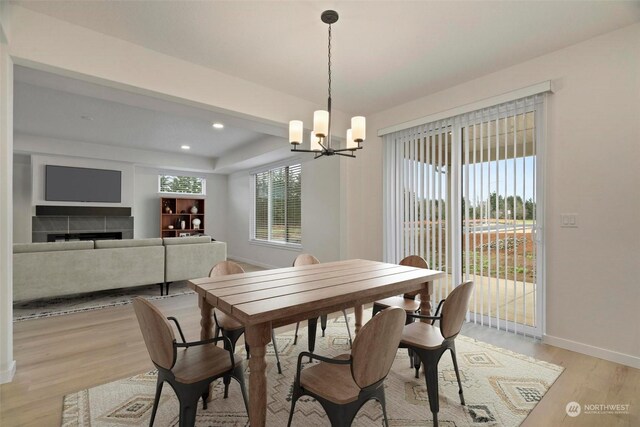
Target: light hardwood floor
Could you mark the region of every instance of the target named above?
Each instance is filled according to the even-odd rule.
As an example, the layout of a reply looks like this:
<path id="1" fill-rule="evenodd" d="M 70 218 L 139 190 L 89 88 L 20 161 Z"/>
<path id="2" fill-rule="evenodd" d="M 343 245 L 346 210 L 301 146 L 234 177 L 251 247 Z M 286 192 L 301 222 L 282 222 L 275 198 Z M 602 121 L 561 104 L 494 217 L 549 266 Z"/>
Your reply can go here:
<path id="1" fill-rule="evenodd" d="M 59 426 L 61 418 L 63 395 L 76 391 L 137 374 L 153 367 L 150 361 L 131 305 L 69 315 L 21 322 L 14 324 L 15 354 L 18 369 L 14 381 L 0 387 L 0 426 Z M 563 366 L 565 371 L 526 420 L 522 426 L 640 426 L 640 370 L 635 369 L 535 342 L 529 339 L 473 325 L 465 325 L 463 333 L 481 340 Z M 158 301 L 162 311 L 179 318 L 189 339 L 199 339 L 199 312 L 195 295 L 184 295 Z M 631 405 L 629 415 L 581 415 L 575 418 L 567 417 L 564 406 L 571 401 L 600 404 L 618 403 Z"/>

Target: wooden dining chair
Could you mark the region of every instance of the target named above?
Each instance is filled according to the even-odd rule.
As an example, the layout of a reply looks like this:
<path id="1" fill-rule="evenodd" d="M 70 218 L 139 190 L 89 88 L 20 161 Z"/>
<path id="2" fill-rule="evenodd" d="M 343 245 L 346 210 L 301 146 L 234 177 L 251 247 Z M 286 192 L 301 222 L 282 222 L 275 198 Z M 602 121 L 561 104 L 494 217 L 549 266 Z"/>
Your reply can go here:
<path id="1" fill-rule="evenodd" d="M 385 308 L 393 306 L 403 308 L 408 314 L 412 314 L 418 312 L 420 308 L 420 301 L 416 299 L 417 292 L 410 293 L 407 293 L 401 296 L 395 296 L 376 301 L 374 302 L 372 315 L 374 315 Z M 399 265 L 427 269 L 429 269 L 429 266 L 425 259 L 416 255 L 410 255 L 400 261 Z M 412 319 L 407 319 L 408 322 L 412 322 Z"/>
<path id="2" fill-rule="evenodd" d="M 164 382 L 168 382 L 178 397 L 180 409 L 179 416 L 179 427 L 195 426 L 198 400 L 202 397 L 204 410 L 206 409 L 210 383 L 221 377 L 225 385 L 224 398 L 228 398 L 228 389 L 232 377 L 239 383 L 247 412 L 248 406 L 243 374 L 242 359 L 234 356 L 233 352 L 217 347 L 216 343 L 228 339 L 224 337 L 192 342 L 186 342 L 182 329 L 177 319 L 173 317 L 166 318 L 157 307 L 144 298 L 136 297 L 133 301 L 134 308 L 145 343 L 151 359 L 158 370 L 156 392 L 149 426 L 153 426 Z M 182 342 L 177 344 L 173 329 L 168 320 L 174 321 Z"/>
<path id="3" fill-rule="evenodd" d="M 418 313 L 420 309 L 420 301 L 416 299 L 418 291 L 398 296 L 394 296 L 380 300 L 374 302 L 373 306 L 372 315 L 374 315 L 385 308 L 394 306 L 402 308 L 408 315 Z M 399 265 L 425 269 L 429 269 L 429 265 L 425 259 L 416 255 L 410 255 L 401 260 Z M 409 359 L 411 368 L 414 368 L 414 359 L 412 350 L 408 348 Z M 413 317 L 407 316 L 406 322 L 408 324 L 414 321 Z"/>
<path id="4" fill-rule="evenodd" d="M 376 400 L 381 404 L 385 425 L 388 427 L 384 387 L 383 383 L 392 366 L 405 322 L 405 312 L 399 308 L 393 307 L 384 310 L 364 325 L 354 340 L 351 354 L 345 354 L 332 358 L 323 357 L 309 352 L 303 352 L 299 354 L 292 394 L 291 409 L 287 426 L 291 426 L 296 403 L 299 398 L 305 395 L 313 397 L 322 405 L 333 427 L 350 426 L 361 407 L 370 400 Z M 318 364 L 302 369 L 303 357 L 319 360 Z"/>
<path id="5" fill-rule="evenodd" d="M 235 352 L 235 347 L 238 340 L 244 333 L 245 329 L 243 324 L 231 316 L 219 310 L 214 309 L 213 313 L 215 326 L 214 329 L 214 336 L 217 337 L 221 334 L 229 339 L 230 349 Z M 244 273 L 244 269 L 238 264 L 232 261 L 221 261 L 214 266 L 209 273 L 209 277 L 215 277 L 233 274 L 239 274 Z M 272 342 L 276 359 L 278 372 L 282 374 L 281 366 L 274 331 L 272 328 Z M 250 347 L 245 343 L 245 348 L 248 359 L 250 356 Z"/>
<path id="6" fill-rule="evenodd" d="M 293 267 L 308 265 L 320 264 L 320 262 L 316 257 L 310 254 L 301 254 L 296 257 L 293 263 Z M 327 325 L 328 317 L 327 313 L 320 316 L 321 324 L 322 335 L 324 338 Z M 344 317 L 347 330 L 349 338 L 349 343 L 352 347 L 352 339 L 347 314 L 345 308 L 342 311 Z M 294 340 L 293 344 L 296 345 L 297 343 L 298 333 L 300 322 L 296 322 L 296 326 Z"/>
<path id="7" fill-rule="evenodd" d="M 455 340 L 461 329 L 465 319 L 474 285 L 471 280 L 458 286 L 447 296 L 442 306 L 441 316 L 430 316 L 419 314 L 409 314 L 411 318 L 427 320 L 431 322 L 414 322 L 405 326 L 402 335 L 400 346 L 409 348 L 413 351 L 416 360 L 414 362 L 417 379 L 419 375 L 420 363 L 424 365 L 425 376 L 430 407 L 433 415 L 433 425 L 438 426 L 439 397 L 438 386 L 438 363 L 445 351 L 449 350 L 452 356 L 453 364 L 459 387 L 460 404 L 465 405 L 463 391 L 457 361 L 455 347 Z M 440 327 L 434 326 L 435 320 L 439 321 Z"/>

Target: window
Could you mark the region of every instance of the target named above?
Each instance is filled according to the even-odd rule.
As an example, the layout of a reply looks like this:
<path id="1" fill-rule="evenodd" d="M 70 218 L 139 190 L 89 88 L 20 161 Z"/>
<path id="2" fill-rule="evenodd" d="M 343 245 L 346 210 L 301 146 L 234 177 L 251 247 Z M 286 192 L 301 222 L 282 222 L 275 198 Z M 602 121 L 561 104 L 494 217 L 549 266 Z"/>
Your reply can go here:
<path id="1" fill-rule="evenodd" d="M 164 193 L 173 193 L 199 195 L 205 195 L 205 185 L 206 181 L 205 178 L 199 177 L 185 176 L 159 175 L 159 192 Z"/>
<path id="2" fill-rule="evenodd" d="M 294 244 L 301 245 L 301 164 L 280 167 L 254 174 L 254 200 L 255 210 L 252 239 L 260 241 Z"/>
<path id="3" fill-rule="evenodd" d="M 427 123 L 385 135 L 384 158 L 384 239 L 385 261 L 396 262 L 408 255 L 417 254 L 426 259 L 430 267 L 449 273 L 434 283 L 434 302 L 445 298 L 455 285 L 471 279 L 476 285 L 470 303 L 467 319 L 472 322 L 528 335 L 542 336 L 543 262 L 544 237 L 540 231 L 544 220 L 542 162 L 544 151 L 544 109 L 545 95 L 533 95 Z"/>

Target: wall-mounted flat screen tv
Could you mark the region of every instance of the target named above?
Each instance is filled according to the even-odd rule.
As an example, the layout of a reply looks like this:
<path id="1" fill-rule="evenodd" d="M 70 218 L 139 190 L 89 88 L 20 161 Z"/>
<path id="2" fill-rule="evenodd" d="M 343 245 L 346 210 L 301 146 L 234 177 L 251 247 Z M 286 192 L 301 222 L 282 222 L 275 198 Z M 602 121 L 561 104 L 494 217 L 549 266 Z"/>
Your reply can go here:
<path id="1" fill-rule="evenodd" d="M 121 203 L 121 171 L 61 166 L 53 165 L 46 165 L 45 194 L 45 200 L 52 201 L 91 202 L 112 203 Z"/>

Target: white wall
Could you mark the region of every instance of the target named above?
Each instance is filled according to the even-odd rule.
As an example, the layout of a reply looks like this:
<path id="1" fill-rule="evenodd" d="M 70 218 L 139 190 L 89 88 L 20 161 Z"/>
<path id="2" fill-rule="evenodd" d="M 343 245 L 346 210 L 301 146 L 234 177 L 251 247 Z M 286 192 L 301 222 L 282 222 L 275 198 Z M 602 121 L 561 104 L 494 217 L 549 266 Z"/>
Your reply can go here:
<path id="1" fill-rule="evenodd" d="M 189 174 L 184 172 L 166 169 L 142 167 L 135 166 L 135 183 L 133 213 L 134 219 L 134 238 L 142 238 L 159 237 L 160 220 L 159 213 L 160 206 L 159 199 L 163 195 L 158 193 L 158 174 Z M 206 180 L 205 215 L 205 232 L 217 240 L 225 241 L 226 235 L 226 219 L 227 209 L 226 205 L 227 193 L 227 175 L 197 174 L 196 176 L 203 176 Z"/>
<path id="2" fill-rule="evenodd" d="M 548 99 L 546 248 L 547 252 L 546 340 L 553 344 L 640 367 L 640 312 L 637 307 L 640 300 L 640 287 L 637 282 L 637 268 L 640 264 L 640 232 L 637 225 L 640 208 L 640 167 L 640 24 L 636 24 L 434 94 L 374 115 L 369 118 L 369 133 L 373 136 L 378 129 L 449 109 L 547 80 L 553 80 L 555 91 Z M 382 258 L 382 171 L 381 138 L 369 138 L 360 160 L 347 166 L 347 181 L 350 191 L 346 208 L 349 221 L 347 240 L 347 257 Z M 560 213 L 579 213 L 578 229 L 559 228 Z"/>
<path id="3" fill-rule="evenodd" d="M 31 157 L 27 155 L 14 154 L 13 175 L 13 243 L 30 243 L 32 240 L 32 226 L 31 219 L 35 212 L 32 200 L 32 182 Z"/>
<path id="4" fill-rule="evenodd" d="M 7 37 L 6 6 L 5 2 L 0 2 L 0 14 L 2 18 L 0 22 L 0 383 L 12 381 L 16 366 L 13 356 L 13 324 L 12 303 L 13 299 L 12 278 L 12 196 L 13 138 L 13 64 L 8 52 Z"/>
<path id="5" fill-rule="evenodd" d="M 250 217 L 253 206 L 253 196 L 251 192 L 251 179 L 250 170 L 231 174 L 228 179 L 228 220 L 227 233 L 228 253 L 230 258 L 252 262 L 258 265 L 278 267 L 289 267 L 297 255 L 302 252 L 311 253 L 324 262 L 340 260 L 340 165 L 338 157 L 313 160 L 309 157 L 299 157 L 302 162 L 302 250 L 281 249 L 249 242 L 250 232 Z"/>

